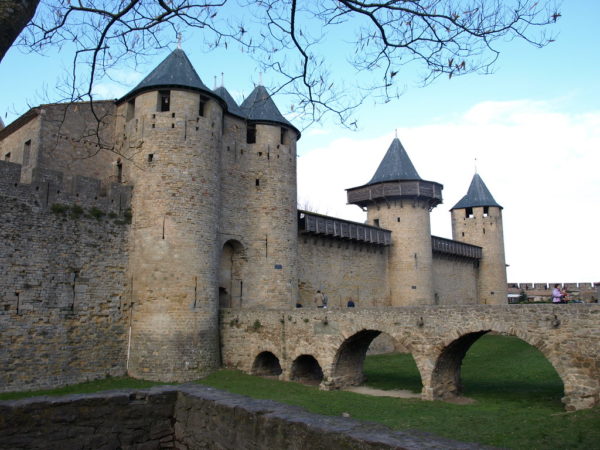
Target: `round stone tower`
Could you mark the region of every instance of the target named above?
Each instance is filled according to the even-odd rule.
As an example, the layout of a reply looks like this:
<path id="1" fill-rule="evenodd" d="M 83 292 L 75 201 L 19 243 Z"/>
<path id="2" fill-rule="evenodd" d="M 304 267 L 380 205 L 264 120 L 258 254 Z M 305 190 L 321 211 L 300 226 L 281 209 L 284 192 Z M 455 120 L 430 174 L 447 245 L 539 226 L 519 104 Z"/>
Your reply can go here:
<path id="1" fill-rule="evenodd" d="M 476 173 L 473 177 L 467 193 L 451 210 L 453 239 L 482 247 L 482 257 L 479 268 L 478 289 L 479 303 L 488 304 L 505 304 L 507 300 L 507 281 L 503 234 L 502 207 L 496 202 L 480 176 Z"/>
<path id="2" fill-rule="evenodd" d="M 219 367 L 219 350 L 217 274 L 217 229 L 220 208 L 219 167 L 219 153 L 224 102 L 202 83 L 184 52 L 178 49 L 174 51 L 135 88 L 118 102 L 117 137 L 127 164 L 125 180 L 133 184 L 130 271 L 132 289 L 131 330 L 128 354 L 128 373 L 134 377 L 166 381 L 184 381 L 194 379 Z"/>
<path id="3" fill-rule="evenodd" d="M 239 107 L 246 118 L 246 146 L 247 150 L 246 169 L 251 184 L 241 194 L 245 196 L 247 211 L 247 228 L 245 232 L 248 241 L 254 248 L 250 283 L 253 287 L 253 294 L 246 306 L 253 306 L 288 309 L 294 307 L 297 301 L 298 283 L 297 277 L 298 255 L 296 148 L 296 143 L 301 133 L 289 122 L 281 114 L 265 88 L 259 84 L 250 94 Z"/>
<path id="4" fill-rule="evenodd" d="M 388 279 L 392 306 L 423 305 L 434 304 L 434 298 L 430 212 L 436 205 L 442 202 L 441 192 L 444 187 L 439 183 L 423 180 L 418 174 L 399 139 L 395 138 L 370 182 L 365 185 L 347 190 L 348 202 L 367 209 L 367 218 L 370 225 L 378 226 L 392 231 L 392 243 L 389 254 Z"/>

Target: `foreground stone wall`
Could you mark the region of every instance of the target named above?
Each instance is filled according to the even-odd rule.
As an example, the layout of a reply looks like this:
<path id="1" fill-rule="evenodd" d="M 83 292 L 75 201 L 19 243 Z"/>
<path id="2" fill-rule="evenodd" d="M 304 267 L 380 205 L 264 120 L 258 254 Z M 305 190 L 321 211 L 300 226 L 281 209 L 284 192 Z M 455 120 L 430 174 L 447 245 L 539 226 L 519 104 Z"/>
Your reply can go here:
<path id="1" fill-rule="evenodd" d="M 100 449 L 147 450 L 173 448 L 184 450 L 203 449 L 361 449 L 419 449 L 426 448 L 467 449 L 486 448 L 480 445 L 463 443 L 418 432 L 395 432 L 381 425 L 361 422 L 352 419 L 311 414 L 300 408 L 265 400 L 256 400 L 206 387 L 189 385 L 178 387 L 162 387 L 141 391 L 118 391 L 84 395 L 74 395 L 56 398 L 41 397 L 18 401 L 0 402 L 0 449 L 12 450 L 59 449 Z"/>
<path id="2" fill-rule="evenodd" d="M 260 353 L 271 352 L 278 361 L 281 380 L 297 379 L 309 371 L 325 390 L 360 383 L 362 379 L 362 366 L 369 344 L 381 333 L 387 333 L 412 355 L 420 372 L 423 386 L 422 398 L 428 400 L 449 398 L 460 394 L 460 368 L 462 359 L 472 343 L 487 332 L 493 331 L 518 337 L 538 349 L 554 367 L 564 384 L 564 396 L 562 400 L 568 410 L 588 408 L 600 403 L 600 305 L 571 304 L 567 305 L 478 305 L 365 309 L 360 308 L 332 309 L 298 309 L 294 311 L 222 311 L 221 328 L 223 364 L 249 372 L 255 371 Z"/>
<path id="3" fill-rule="evenodd" d="M 125 274 L 127 263 L 127 225 L 105 217 L 99 220 L 81 215 L 74 218 L 66 213 L 55 213 L 35 205 L 35 197 L 30 204 L 17 198 L 4 196 L 0 195 L 0 343 L 0 392 L 54 387 L 112 375 L 120 375 L 125 372 L 128 319 L 127 281 Z"/>

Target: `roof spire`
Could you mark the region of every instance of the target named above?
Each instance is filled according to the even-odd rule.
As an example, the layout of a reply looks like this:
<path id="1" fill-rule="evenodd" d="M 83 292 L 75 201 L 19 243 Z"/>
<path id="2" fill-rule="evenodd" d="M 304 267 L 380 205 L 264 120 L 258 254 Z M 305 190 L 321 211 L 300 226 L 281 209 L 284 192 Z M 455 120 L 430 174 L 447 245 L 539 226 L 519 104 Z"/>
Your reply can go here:
<path id="1" fill-rule="evenodd" d="M 182 34 L 183 33 L 179 32 L 177 34 L 178 45 L 178 49 L 182 49 Z"/>
<path id="2" fill-rule="evenodd" d="M 495 200 L 487 187 L 481 178 L 479 174 L 476 173 L 473 177 L 467 193 L 451 210 L 487 206 L 493 206 L 503 208 Z"/>

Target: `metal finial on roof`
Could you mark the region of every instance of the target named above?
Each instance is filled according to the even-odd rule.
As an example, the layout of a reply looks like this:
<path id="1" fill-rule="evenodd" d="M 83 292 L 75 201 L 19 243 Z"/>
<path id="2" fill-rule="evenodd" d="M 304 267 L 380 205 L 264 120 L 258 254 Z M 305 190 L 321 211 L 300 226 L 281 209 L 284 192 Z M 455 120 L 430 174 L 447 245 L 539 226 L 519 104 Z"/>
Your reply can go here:
<path id="1" fill-rule="evenodd" d="M 224 74 L 225 73 L 221 72 L 221 87 L 224 87 Z"/>
<path id="2" fill-rule="evenodd" d="M 397 127 L 395 130 L 395 138 L 398 138 Z"/>
<path id="3" fill-rule="evenodd" d="M 475 156 L 474 161 L 474 166 L 475 174 L 477 174 L 478 173 L 477 168 L 477 159 Z"/>
<path id="4" fill-rule="evenodd" d="M 263 85 L 262 76 L 262 72 L 259 72 L 259 85 L 261 86 Z"/>
<path id="5" fill-rule="evenodd" d="M 178 49 L 182 49 L 182 34 L 180 31 L 178 34 L 177 32 L 178 45 Z"/>
<path id="6" fill-rule="evenodd" d="M 217 87 L 217 77 L 215 74 L 214 77 L 213 89 L 214 91 Z"/>

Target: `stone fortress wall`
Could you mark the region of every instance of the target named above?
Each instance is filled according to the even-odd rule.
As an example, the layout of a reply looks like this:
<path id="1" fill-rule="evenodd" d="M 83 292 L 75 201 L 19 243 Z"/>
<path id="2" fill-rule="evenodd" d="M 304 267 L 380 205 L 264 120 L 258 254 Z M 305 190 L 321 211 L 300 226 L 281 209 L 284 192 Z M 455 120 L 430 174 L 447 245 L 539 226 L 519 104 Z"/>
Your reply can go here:
<path id="1" fill-rule="evenodd" d="M 224 342 L 229 331 L 218 319 L 229 311 L 297 312 L 298 302 L 308 311 L 317 288 L 327 293 L 330 310 L 348 314 L 347 302 L 353 299 L 358 309 L 442 305 L 467 309 L 479 303 L 507 303 L 500 205 L 491 209 L 456 206 L 453 213 L 462 225 L 456 241 L 430 236 L 429 211 L 441 201 L 441 184 L 395 173 L 349 191 L 348 201 L 368 210 L 368 224 L 357 224 L 321 215 L 325 229 L 303 229 L 297 209 L 296 146 L 300 133 L 281 115 L 263 86 L 257 86 L 240 107 L 223 94 L 206 89 L 182 50 L 176 50 L 126 96 L 115 102 L 39 106 L 0 131 L 0 296 L 0 316 L 3 344 L 0 352 L 2 391 L 56 386 L 117 374 L 164 381 L 189 381 L 217 369 L 229 351 Z M 397 137 L 387 153 L 412 166 Z M 251 339 L 242 333 L 236 350 L 247 356 Z M 465 199 L 472 201 L 470 191 L 487 190 L 477 173 Z M 277 340 L 288 339 L 277 330 L 270 352 L 281 348 Z M 332 329 L 316 326 L 316 334 Z"/>
<path id="2" fill-rule="evenodd" d="M 0 328 L 2 332 L 2 345 L 0 349 L 0 391 L 47 388 L 126 373 L 126 354 L 129 304 L 127 294 L 129 283 L 126 276 L 128 261 L 128 225 L 124 213 L 129 206 L 130 188 L 114 184 L 106 191 L 99 180 L 78 176 L 66 187 L 62 181 L 62 174 L 55 171 L 34 169 L 31 184 L 20 183 L 21 165 L 0 160 Z M 89 216 L 92 207 L 105 216 Z M 73 210 L 74 204 L 82 209 Z"/>

